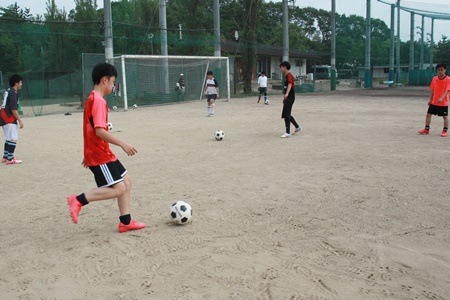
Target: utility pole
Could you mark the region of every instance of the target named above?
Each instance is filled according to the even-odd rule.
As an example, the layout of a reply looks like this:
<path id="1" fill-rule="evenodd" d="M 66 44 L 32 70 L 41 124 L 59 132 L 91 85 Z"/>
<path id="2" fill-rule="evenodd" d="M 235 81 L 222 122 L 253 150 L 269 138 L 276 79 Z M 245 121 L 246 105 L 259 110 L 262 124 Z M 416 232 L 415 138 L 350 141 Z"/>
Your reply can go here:
<path id="1" fill-rule="evenodd" d="M 395 60 L 394 62 L 395 48 L 394 44 L 395 34 L 395 4 L 391 4 L 391 9 L 390 30 L 390 41 L 389 62 L 389 81 L 394 81 L 395 75 L 394 68 Z"/>
<path id="2" fill-rule="evenodd" d="M 104 0 L 104 27 L 105 49 L 105 60 L 108 61 L 113 58 L 113 44 L 112 23 L 111 8 L 111 4 L 110 0 Z"/>
<path id="3" fill-rule="evenodd" d="M 431 21 L 431 32 L 430 36 L 431 40 L 430 45 L 430 70 L 433 70 L 433 60 L 434 42 L 434 18 L 432 18 Z"/>
<path id="4" fill-rule="evenodd" d="M 221 49 L 220 30 L 220 15 L 219 4 L 219 0 L 214 0 L 214 56 L 219 57 L 221 56 Z"/>
<path id="5" fill-rule="evenodd" d="M 413 84 L 414 78 L 414 73 L 413 75 L 415 61 L 414 63 L 414 53 L 415 55 L 414 46 L 414 40 L 415 32 L 414 34 L 415 26 L 415 13 L 411 11 L 410 30 L 410 45 L 409 64 L 409 85 Z"/>
<path id="6" fill-rule="evenodd" d="M 421 32 L 420 52 L 420 68 L 419 68 L 422 72 L 424 65 L 424 37 L 425 33 L 424 26 L 424 22 L 425 16 L 423 15 L 422 14 Z"/>
<path id="7" fill-rule="evenodd" d="M 371 0 L 367 0 L 366 5 L 366 29 L 365 50 L 365 76 L 364 87 L 367 88 L 371 88 L 372 86 L 371 62 L 370 58 L 371 52 Z"/>
<path id="8" fill-rule="evenodd" d="M 289 61 L 289 37 L 288 32 L 289 28 L 288 19 L 288 0 L 283 0 L 282 4 L 283 6 L 283 16 L 282 20 L 283 24 L 283 51 L 283 61 Z"/>
<path id="9" fill-rule="evenodd" d="M 397 58 L 396 56 L 397 63 L 396 61 L 397 69 L 397 83 L 400 83 L 401 77 L 400 55 L 401 51 L 400 51 L 401 46 L 400 33 L 400 0 L 397 0 L 397 39 L 396 43 L 397 45 L 396 54 Z"/>
<path id="10" fill-rule="evenodd" d="M 335 19 L 336 13 L 336 9 L 335 0 L 332 0 L 331 7 L 332 5 L 331 16 L 331 34 L 332 32 L 331 39 L 331 91 L 337 90 L 336 89 L 336 17 Z"/>
<path id="11" fill-rule="evenodd" d="M 167 36 L 167 32 L 166 9 L 166 0 L 159 0 L 159 16 L 160 20 L 159 24 L 160 28 L 161 52 L 161 55 L 164 56 L 162 65 L 163 71 L 162 73 L 164 90 L 165 94 L 169 94 L 169 83 L 168 60 L 167 55 L 168 57 Z"/>

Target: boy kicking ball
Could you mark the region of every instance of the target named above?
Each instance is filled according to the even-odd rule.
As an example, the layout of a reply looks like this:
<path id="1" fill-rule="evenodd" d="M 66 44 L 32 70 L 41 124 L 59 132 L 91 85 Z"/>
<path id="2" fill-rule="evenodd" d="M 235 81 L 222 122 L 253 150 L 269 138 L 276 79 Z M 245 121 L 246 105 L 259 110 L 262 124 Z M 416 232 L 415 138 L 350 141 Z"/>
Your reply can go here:
<path id="1" fill-rule="evenodd" d="M 107 103 L 104 97 L 112 92 L 117 74 L 115 67 L 107 63 L 102 63 L 95 66 L 92 72 L 92 77 L 94 85 L 94 89 L 89 96 L 84 106 L 83 126 L 84 144 L 84 159 L 82 163 L 83 166 L 90 169 L 94 175 L 98 187 L 92 191 L 76 195 L 71 195 L 67 197 L 67 202 L 70 208 L 70 214 L 74 223 L 78 224 L 78 216 L 82 207 L 90 202 L 117 198 L 120 213 L 118 229 L 121 233 L 131 230 L 135 230 L 145 228 L 145 223 L 138 223 L 131 219 L 130 212 L 130 198 L 132 183 L 131 179 L 124 167 L 110 149 L 109 144 L 113 144 L 122 148 L 124 152 L 131 156 L 136 154 L 137 150 L 131 145 L 124 142 L 108 132 L 108 108 Z"/>
<path id="2" fill-rule="evenodd" d="M 434 76 L 431 82 L 430 87 L 432 91 L 428 105 L 429 105 L 426 117 L 425 128 L 419 131 L 419 134 L 429 134 L 431 119 L 432 115 L 442 116 L 444 121 L 444 126 L 441 135 L 442 137 L 446 137 L 448 134 L 448 127 L 449 123 L 448 118 L 448 108 L 450 85 L 450 78 L 446 74 L 446 65 L 442 63 L 436 65 L 437 75 L 438 76 Z"/>

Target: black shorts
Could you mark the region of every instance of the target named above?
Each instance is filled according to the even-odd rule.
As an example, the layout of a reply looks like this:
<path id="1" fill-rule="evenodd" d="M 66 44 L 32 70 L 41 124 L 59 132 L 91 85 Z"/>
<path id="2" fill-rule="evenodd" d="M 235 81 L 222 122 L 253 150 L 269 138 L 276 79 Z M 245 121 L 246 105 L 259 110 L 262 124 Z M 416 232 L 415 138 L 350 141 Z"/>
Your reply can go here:
<path id="1" fill-rule="evenodd" d="M 210 99 L 215 100 L 216 100 L 217 94 L 208 94 L 206 96 L 207 98 L 207 102 L 209 102 L 212 100 Z"/>
<path id="2" fill-rule="evenodd" d="M 288 97 L 285 101 L 283 105 L 283 108 L 281 118 L 290 118 L 293 104 L 294 104 L 295 100 L 295 98 L 290 98 Z"/>
<path id="3" fill-rule="evenodd" d="M 93 173 L 98 187 L 108 187 L 123 181 L 123 177 L 127 174 L 127 171 L 118 159 L 117 161 L 99 165 L 97 166 L 90 166 L 89 168 Z"/>
<path id="4" fill-rule="evenodd" d="M 430 104 L 427 113 L 430 114 L 440 116 L 448 116 L 448 106 L 438 106 Z"/>
<path id="5" fill-rule="evenodd" d="M 267 93 L 267 87 L 259 87 L 259 89 L 258 89 L 260 94 L 262 94 L 266 95 Z"/>

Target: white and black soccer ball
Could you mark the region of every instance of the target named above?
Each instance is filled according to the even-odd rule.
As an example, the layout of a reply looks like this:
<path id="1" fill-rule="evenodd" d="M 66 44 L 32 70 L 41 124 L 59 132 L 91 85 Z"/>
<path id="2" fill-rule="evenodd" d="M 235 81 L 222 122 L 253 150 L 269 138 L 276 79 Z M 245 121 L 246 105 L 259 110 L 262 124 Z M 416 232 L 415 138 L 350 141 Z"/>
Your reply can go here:
<path id="1" fill-rule="evenodd" d="M 113 129 L 113 125 L 110 121 L 108 124 L 108 131 L 111 131 Z"/>
<path id="2" fill-rule="evenodd" d="M 217 130 L 214 134 L 216 140 L 219 141 L 223 140 L 225 136 L 225 133 L 221 130 Z"/>
<path id="3" fill-rule="evenodd" d="M 117 106 L 113 106 L 112 110 L 113 109 L 115 111 L 119 110 L 118 109 Z"/>
<path id="4" fill-rule="evenodd" d="M 265 101 L 264 99 L 264 104 L 269 105 L 270 103 L 270 102 L 267 98 Z"/>
<path id="5" fill-rule="evenodd" d="M 136 109 L 138 107 L 137 104 L 133 104 L 133 108 Z"/>
<path id="6" fill-rule="evenodd" d="M 170 208 L 170 214 L 172 221 L 178 224 L 185 224 L 191 221 L 192 217 L 192 207 L 187 203 L 183 201 L 180 200 L 173 203 Z"/>

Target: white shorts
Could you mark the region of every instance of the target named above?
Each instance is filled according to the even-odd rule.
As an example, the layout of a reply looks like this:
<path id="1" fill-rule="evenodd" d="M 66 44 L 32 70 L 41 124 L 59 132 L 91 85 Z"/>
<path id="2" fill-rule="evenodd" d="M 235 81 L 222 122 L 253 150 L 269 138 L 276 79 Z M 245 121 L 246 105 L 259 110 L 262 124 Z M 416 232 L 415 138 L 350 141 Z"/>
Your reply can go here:
<path id="1" fill-rule="evenodd" d="M 3 125 L 3 130 L 6 142 L 7 141 L 18 140 L 18 124 L 10 123 L 8 124 Z"/>

